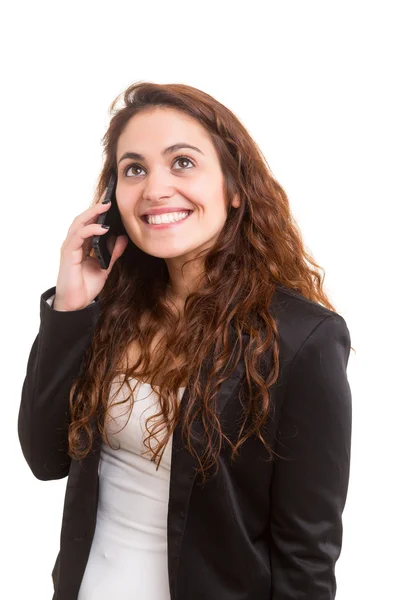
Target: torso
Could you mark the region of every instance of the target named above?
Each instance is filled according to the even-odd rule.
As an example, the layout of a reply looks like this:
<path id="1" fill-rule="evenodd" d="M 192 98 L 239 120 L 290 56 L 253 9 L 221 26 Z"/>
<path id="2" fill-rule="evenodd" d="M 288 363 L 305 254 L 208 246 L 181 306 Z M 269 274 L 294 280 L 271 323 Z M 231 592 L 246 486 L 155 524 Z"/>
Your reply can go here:
<path id="1" fill-rule="evenodd" d="M 150 356 L 152 357 L 159 343 L 158 351 L 167 353 L 166 344 L 164 340 L 165 334 L 165 330 L 161 329 L 155 334 L 150 346 Z M 139 358 L 140 354 L 140 345 L 138 340 L 133 340 L 128 347 L 127 352 L 128 368 L 131 368 Z M 183 357 L 172 357 L 171 353 L 168 351 L 171 358 L 171 369 L 177 366 L 182 366 L 184 359 Z M 155 386 L 159 386 L 161 382 L 156 379 L 152 382 Z M 147 381 L 141 378 L 139 373 L 136 378 L 147 383 Z M 187 386 L 186 382 L 182 382 L 180 386 Z M 139 365 L 136 370 L 140 372 L 140 367 L 143 365 Z"/>

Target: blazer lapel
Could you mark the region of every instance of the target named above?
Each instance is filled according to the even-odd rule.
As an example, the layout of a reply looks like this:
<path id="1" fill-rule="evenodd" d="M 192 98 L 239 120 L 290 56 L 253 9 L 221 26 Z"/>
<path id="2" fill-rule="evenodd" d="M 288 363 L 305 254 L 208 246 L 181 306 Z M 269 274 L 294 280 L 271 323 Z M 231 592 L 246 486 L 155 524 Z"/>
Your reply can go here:
<path id="1" fill-rule="evenodd" d="M 183 438 L 180 423 L 173 433 L 169 498 L 167 527 L 168 535 L 168 571 L 172 600 L 176 595 L 176 587 L 180 550 L 190 499 L 195 477 L 195 469 L 199 464 L 186 447 L 186 442 Z M 233 394 L 239 382 L 245 374 L 245 366 L 243 356 L 244 351 L 249 339 L 248 334 L 242 334 L 242 352 L 234 371 L 229 378 L 222 383 L 216 397 L 216 413 L 219 419 Z M 212 367 L 212 359 L 210 355 L 201 368 L 200 378 L 203 385 L 209 377 Z M 194 432 L 199 439 L 204 439 L 204 428 L 200 419 L 196 419 L 192 426 Z M 231 325 L 229 329 L 230 346 L 233 351 L 235 343 L 239 343 L 235 329 Z M 186 409 L 188 398 L 188 390 L 186 388 L 181 400 L 182 409 Z M 192 440 L 192 444 L 198 452 L 199 446 L 196 440 Z M 228 366 L 232 367 L 234 362 L 231 356 Z"/>

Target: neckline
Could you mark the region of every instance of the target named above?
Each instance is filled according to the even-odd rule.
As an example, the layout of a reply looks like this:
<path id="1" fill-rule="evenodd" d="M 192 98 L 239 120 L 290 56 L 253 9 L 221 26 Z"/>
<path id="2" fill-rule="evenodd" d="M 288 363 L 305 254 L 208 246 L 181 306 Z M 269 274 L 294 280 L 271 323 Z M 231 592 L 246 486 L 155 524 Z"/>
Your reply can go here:
<path id="1" fill-rule="evenodd" d="M 151 388 L 151 384 L 147 382 L 144 382 L 133 377 L 128 377 L 128 380 L 132 380 L 137 381 L 142 385 L 146 386 Z M 186 386 L 182 386 L 177 389 L 181 390 L 186 388 Z M 154 387 L 158 388 L 161 386 L 155 386 Z"/>

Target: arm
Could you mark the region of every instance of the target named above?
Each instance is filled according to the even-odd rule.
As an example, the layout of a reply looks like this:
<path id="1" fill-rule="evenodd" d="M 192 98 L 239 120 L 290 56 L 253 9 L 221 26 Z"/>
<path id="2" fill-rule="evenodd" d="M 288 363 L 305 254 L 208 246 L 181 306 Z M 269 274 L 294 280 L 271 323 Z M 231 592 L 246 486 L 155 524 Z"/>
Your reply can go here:
<path id="1" fill-rule="evenodd" d="M 292 363 L 279 425 L 277 452 L 286 458 L 275 461 L 271 495 L 271 510 L 270 533 L 273 600 L 334 600 L 336 593 L 335 564 L 341 552 L 342 536 L 342 513 L 345 505 L 349 480 L 352 418 L 351 393 L 346 373 L 351 341 L 345 320 L 339 315 L 327 316 L 307 337 Z"/>
<path id="2" fill-rule="evenodd" d="M 56 294 L 54 293 L 53 295 L 48 298 L 47 298 L 46 302 L 50 305 L 49 306 L 53 307 L 54 303 L 54 301 Z M 92 304 L 96 302 L 96 300 L 94 300 L 90 303 Z M 61 311 L 64 312 L 68 312 L 66 311 Z M 58 310 L 60 309 L 55 309 Z"/>
<path id="3" fill-rule="evenodd" d="M 35 477 L 42 480 L 59 479 L 68 475 L 71 460 L 68 454 L 69 394 L 74 379 L 81 373 L 85 352 L 91 342 L 100 311 L 100 303 L 95 301 L 83 309 L 75 311 L 58 311 L 53 309 L 47 301 L 55 292 L 54 286 L 42 294 L 40 304 L 40 327 L 29 354 L 26 375 L 23 385 L 18 420 L 18 434 L 24 456 Z"/>

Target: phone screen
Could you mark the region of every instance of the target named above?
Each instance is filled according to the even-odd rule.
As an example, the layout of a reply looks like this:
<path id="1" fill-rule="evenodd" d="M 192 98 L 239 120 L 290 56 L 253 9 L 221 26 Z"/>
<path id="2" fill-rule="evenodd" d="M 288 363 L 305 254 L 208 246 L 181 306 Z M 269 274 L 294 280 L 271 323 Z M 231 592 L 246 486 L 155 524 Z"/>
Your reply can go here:
<path id="1" fill-rule="evenodd" d="M 99 215 L 97 222 L 99 225 L 105 224 L 110 226 L 107 232 L 101 235 L 93 236 L 92 244 L 102 269 L 108 269 L 111 259 L 111 255 L 107 246 L 107 240 L 112 236 L 116 237 L 119 235 L 126 234 L 126 231 L 122 223 L 116 200 L 116 196 L 115 194 L 117 183 L 117 178 L 115 174 L 112 174 L 110 178 L 104 200 L 111 200 L 111 206 L 107 211 Z"/>

